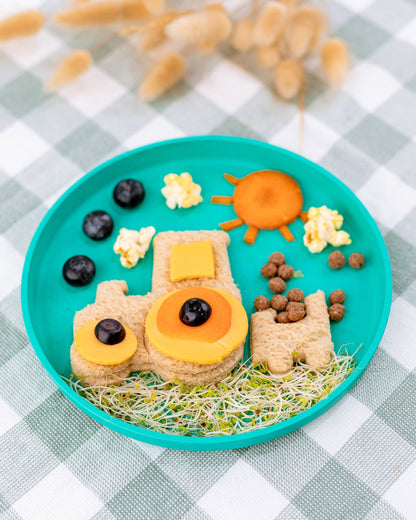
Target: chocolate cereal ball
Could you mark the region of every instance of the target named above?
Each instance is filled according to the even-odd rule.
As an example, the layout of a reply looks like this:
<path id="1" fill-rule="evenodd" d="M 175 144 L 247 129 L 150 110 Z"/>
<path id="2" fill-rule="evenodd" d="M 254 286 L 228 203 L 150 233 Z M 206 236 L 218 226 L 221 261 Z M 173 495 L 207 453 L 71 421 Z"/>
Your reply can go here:
<path id="1" fill-rule="evenodd" d="M 341 304 L 345 302 L 346 296 L 344 291 L 340 289 L 338 289 L 334 291 L 329 295 L 329 300 L 331 304 L 337 304 L 335 303 Z"/>
<path id="2" fill-rule="evenodd" d="M 286 289 L 286 284 L 282 278 L 278 277 L 273 277 L 269 282 L 269 286 L 270 290 L 274 293 L 281 293 L 285 291 Z"/>
<path id="3" fill-rule="evenodd" d="M 279 252 L 275 252 L 271 255 L 270 255 L 268 260 L 270 263 L 274 263 L 276 266 L 280 266 L 284 264 L 285 264 L 286 260 L 283 254 Z"/>
<path id="4" fill-rule="evenodd" d="M 365 262 L 365 258 L 362 254 L 358 253 L 354 253 L 350 255 L 348 260 L 351 267 L 356 269 L 360 269 L 364 266 Z"/>
<path id="5" fill-rule="evenodd" d="M 333 269 L 339 269 L 345 266 L 345 258 L 343 254 L 339 251 L 333 251 L 329 256 L 328 260 L 329 266 Z"/>
<path id="6" fill-rule="evenodd" d="M 270 308 L 270 303 L 269 299 L 264 296 L 260 295 L 254 300 L 254 306 L 257 311 L 262 311 L 267 309 Z"/>
<path id="7" fill-rule="evenodd" d="M 290 320 L 287 312 L 282 312 L 276 315 L 275 321 L 279 323 L 290 323 Z"/>
<path id="8" fill-rule="evenodd" d="M 289 290 L 287 293 L 287 297 L 290 301 L 297 302 L 303 302 L 304 298 L 304 294 L 302 290 L 294 288 L 294 289 Z"/>
<path id="9" fill-rule="evenodd" d="M 267 263 L 262 267 L 260 271 L 262 275 L 263 276 L 269 279 L 275 277 L 277 273 L 278 268 L 277 267 L 274 263 Z"/>
<path id="10" fill-rule="evenodd" d="M 288 302 L 288 298 L 280 294 L 277 294 L 271 298 L 271 307 L 276 310 L 278 311 L 282 311 L 285 309 Z"/>
<path id="11" fill-rule="evenodd" d="M 292 278 L 294 273 L 294 268 L 288 265 L 284 264 L 284 265 L 279 266 L 278 271 L 278 276 L 284 279 L 284 280 L 288 280 Z"/>
<path id="12" fill-rule="evenodd" d="M 344 305 L 338 303 L 334 303 L 336 304 L 331 305 L 328 310 L 329 316 L 332 321 L 339 321 L 343 318 L 345 313 L 345 309 Z"/>
<path id="13" fill-rule="evenodd" d="M 306 310 L 305 312 L 305 307 L 303 303 L 295 302 L 289 302 L 286 308 L 288 315 L 288 317 L 290 321 L 298 321 L 305 317 Z"/>

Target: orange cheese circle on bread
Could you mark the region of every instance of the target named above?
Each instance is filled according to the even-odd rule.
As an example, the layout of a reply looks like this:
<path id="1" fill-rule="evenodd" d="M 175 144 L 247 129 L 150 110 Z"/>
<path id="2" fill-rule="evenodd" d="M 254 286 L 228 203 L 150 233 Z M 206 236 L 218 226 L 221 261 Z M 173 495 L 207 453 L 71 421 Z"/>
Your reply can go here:
<path id="1" fill-rule="evenodd" d="M 232 311 L 231 306 L 227 299 L 217 291 L 203 287 L 196 287 L 194 288 L 189 288 L 169 293 L 167 298 L 163 301 L 157 314 L 156 320 L 157 328 L 161 333 L 169 337 L 174 337 L 178 339 L 190 339 L 203 340 L 211 342 L 218 340 L 228 332 L 231 324 Z M 192 327 L 185 324 L 179 319 L 179 314 L 184 303 L 191 298 L 199 298 L 207 302 L 210 306 L 212 311 L 209 319 L 203 324 L 196 327 Z"/>
<path id="2" fill-rule="evenodd" d="M 195 287 L 170 292 L 155 303 L 150 310 L 146 318 L 145 330 L 150 343 L 157 349 L 166 355 L 175 359 L 194 363 L 205 364 L 219 363 L 244 341 L 248 330 L 248 321 L 246 313 L 241 303 L 233 296 L 224 290 L 204 287 Z M 179 316 L 182 305 L 190 298 L 201 298 L 211 305 L 212 312 L 210 318 L 202 325 L 195 327 L 191 327 L 182 323 Z"/>
<path id="3" fill-rule="evenodd" d="M 88 322 L 84 325 L 75 333 L 74 344 L 80 355 L 90 362 L 102 365 L 118 365 L 131 358 L 137 349 L 137 339 L 133 331 L 124 325 L 126 336 L 120 343 L 112 345 L 105 344 L 98 340 L 95 334 L 95 328 L 99 320 Z"/>

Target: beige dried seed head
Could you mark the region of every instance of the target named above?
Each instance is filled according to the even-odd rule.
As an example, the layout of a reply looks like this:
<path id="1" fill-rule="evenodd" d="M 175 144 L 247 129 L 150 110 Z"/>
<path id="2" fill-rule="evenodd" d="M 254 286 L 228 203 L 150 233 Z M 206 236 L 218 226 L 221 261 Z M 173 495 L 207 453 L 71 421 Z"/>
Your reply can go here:
<path id="1" fill-rule="evenodd" d="M 256 53 L 256 58 L 259 65 L 266 68 L 270 68 L 276 66 L 280 59 L 280 55 L 278 49 L 276 45 L 272 46 L 259 47 Z"/>
<path id="2" fill-rule="evenodd" d="M 158 14 L 163 12 L 165 8 L 165 0 L 143 0 L 143 2 L 148 11 L 153 14 Z"/>
<path id="3" fill-rule="evenodd" d="M 340 38 L 331 38 L 323 44 L 321 51 L 321 61 L 324 72 L 330 83 L 338 86 L 344 80 L 349 68 L 349 54 L 345 43 Z"/>
<path id="4" fill-rule="evenodd" d="M 144 101 L 151 101 L 162 95 L 180 81 L 184 74 L 186 66 L 184 58 L 180 55 L 176 53 L 172 53 L 159 60 L 146 77 L 139 88 L 138 93 L 139 97 Z"/>
<path id="5" fill-rule="evenodd" d="M 253 38 L 254 22 L 246 17 L 242 19 L 238 20 L 235 24 L 232 36 L 232 46 L 239 52 L 245 53 L 249 51 L 254 45 Z"/>
<path id="6" fill-rule="evenodd" d="M 258 46 L 268 46 L 276 42 L 281 35 L 285 26 L 287 14 L 287 9 L 285 5 L 279 2 L 271 1 L 266 4 L 261 11 L 254 25 L 253 38 L 254 43 Z"/>
<path id="7" fill-rule="evenodd" d="M 0 21 L 0 41 L 29 36 L 35 34 L 43 27 L 44 21 L 43 15 L 40 11 L 34 10 L 23 11 Z"/>
<path id="8" fill-rule="evenodd" d="M 324 21 L 322 12 L 316 7 L 310 5 L 306 5 L 298 8 L 293 12 L 289 20 L 286 30 L 286 38 L 291 56 L 295 59 L 301 59 L 310 51 L 316 48 L 319 44 L 321 40 L 324 26 Z"/>
<path id="9" fill-rule="evenodd" d="M 155 48 L 166 40 L 165 27 L 169 23 L 183 14 L 172 11 L 167 11 L 164 13 L 154 18 L 147 24 L 140 28 L 139 43 L 139 49 L 142 51 L 146 51 Z"/>
<path id="10" fill-rule="evenodd" d="M 289 100 L 298 94 L 302 85 L 303 79 L 303 69 L 298 63 L 292 60 L 282 60 L 277 66 L 274 73 L 275 86 L 278 93 L 283 99 Z"/>
<path id="11" fill-rule="evenodd" d="M 165 31 L 168 37 L 173 40 L 178 42 L 200 46 L 208 42 L 217 42 L 225 40 L 231 32 L 232 24 L 228 14 L 219 9 L 215 8 L 204 10 L 204 11 L 183 16 L 167 25 Z"/>
<path id="12" fill-rule="evenodd" d="M 90 53 L 85 50 L 75 50 L 68 56 L 64 60 L 55 70 L 51 77 L 45 85 L 45 90 L 54 90 L 59 88 L 76 79 L 86 71 L 93 63 L 93 59 Z"/>
<path id="13" fill-rule="evenodd" d="M 118 23 L 124 21 L 134 21 L 141 20 L 149 14 L 142 0 L 104 0 L 104 1 L 88 3 L 84 5 L 78 5 L 67 9 L 57 13 L 54 20 L 60 24 L 72 26 L 104 25 Z"/>

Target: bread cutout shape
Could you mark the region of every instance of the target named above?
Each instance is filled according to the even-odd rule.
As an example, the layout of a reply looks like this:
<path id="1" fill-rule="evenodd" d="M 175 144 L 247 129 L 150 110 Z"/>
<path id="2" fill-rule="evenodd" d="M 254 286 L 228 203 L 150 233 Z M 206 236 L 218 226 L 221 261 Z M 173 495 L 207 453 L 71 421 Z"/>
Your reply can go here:
<path id="1" fill-rule="evenodd" d="M 85 384 L 119 384 L 133 371 L 152 371 L 158 374 L 165 380 L 177 378 L 187 385 L 205 384 L 220 381 L 235 367 L 242 358 L 245 338 L 221 361 L 210 363 L 198 363 L 172 358 L 153 346 L 148 337 L 145 330 L 146 317 L 153 306 L 159 299 L 173 291 L 191 288 L 207 287 L 223 291 L 241 302 L 241 294 L 233 279 L 230 267 L 227 249 L 230 242 L 229 236 L 224 231 L 192 231 L 176 232 L 170 231 L 157 234 L 153 240 L 154 257 L 152 283 L 152 291 L 145 295 L 127 295 L 127 282 L 115 280 L 104 282 L 98 285 L 95 302 L 75 314 L 74 323 L 74 334 L 88 322 L 111 318 L 116 319 L 126 327 L 132 330 L 137 339 L 137 349 L 129 359 L 113 365 L 107 365 L 92 363 L 82 356 L 74 344 L 71 347 L 71 362 L 73 374 L 81 378 Z M 172 247 L 179 244 L 185 244 L 200 241 L 210 241 L 214 252 L 215 276 L 207 278 L 203 277 L 188 278 L 173 283 L 170 276 L 170 262 Z"/>
<path id="2" fill-rule="evenodd" d="M 333 343 L 331 337 L 329 317 L 324 292 L 319 290 L 305 298 L 306 315 L 301 321 L 290 323 L 276 323 L 274 319 L 276 315 L 275 311 L 271 309 L 254 313 L 251 317 L 251 349 L 253 362 L 266 363 L 271 373 L 278 374 L 284 374 L 292 369 L 294 361 L 299 360 L 305 362 L 313 368 L 319 370 L 329 363 L 333 352 Z"/>
<path id="3" fill-rule="evenodd" d="M 305 221 L 307 213 L 302 211 L 303 197 L 299 185 L 292 177 L 282 172 L 271 170 L 262 170 L 253 172 L 241 179 L 235 177 L 228 174 L 223 175 L 229 183 L 236 186 L 233 196 L 215 196 L 211 198 L 211 203 L 233 205 L 238 218 L 221 224 L 221 228 L 227 232 L 244 224 L 249 226 L 244 238 L 245 243 L 254 244 L 259 230 L 271 230 L 278 229 L 286 240 L 293 241 L 294 237 L 287 226 L 298 217 Z"/>

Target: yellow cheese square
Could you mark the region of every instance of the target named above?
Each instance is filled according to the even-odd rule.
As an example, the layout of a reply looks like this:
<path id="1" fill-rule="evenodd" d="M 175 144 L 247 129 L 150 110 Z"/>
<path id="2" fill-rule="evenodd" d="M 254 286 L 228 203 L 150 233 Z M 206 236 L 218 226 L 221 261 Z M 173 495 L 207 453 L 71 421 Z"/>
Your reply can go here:
<path id="1" fill-rule="evenodd" d="M 190 242 L 192 243 L 172 245 L 170 264 L 170 277 L 173 282 L 179 281 L 184 279 L 204 277 L 213 278 L 215 275 L 215 270 L 214 255 L 211 241 Z"/>

